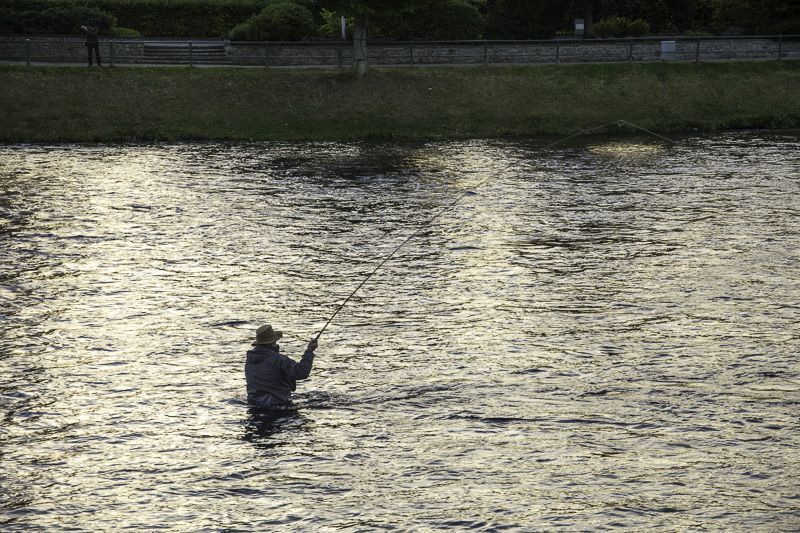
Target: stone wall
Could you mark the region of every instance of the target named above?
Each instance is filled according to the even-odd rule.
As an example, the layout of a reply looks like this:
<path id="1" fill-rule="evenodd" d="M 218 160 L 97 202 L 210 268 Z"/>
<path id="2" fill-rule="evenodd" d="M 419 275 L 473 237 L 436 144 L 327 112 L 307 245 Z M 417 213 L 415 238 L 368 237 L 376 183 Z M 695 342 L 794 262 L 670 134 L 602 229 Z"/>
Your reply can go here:
<path id="1" fill-rule="evenodd" d="M 431 65 L 528 64 L 589 62 L 660 61 L 668 60 L 689 61 L 776 59 L 779 45 L 778 38 L 705 38 L 701 39 L 675 38 L 675 52 L 663 54 L 660 39 L 602 40 L 585 41 L 575 40 L 516 42 L 487 41 L 423 43 L 368 43 L 368 62 L 372 65 Z M 234 43 L 226 42 L 224 64 L 248 66 L 297 66 L 348 67 L 352 64 L 353 50 L 351 43 Z M 0 61 L 44 63 L 85 63 L 87 54 L 83 39 L 73 37 L 33 38 L 0 35 Z M 115 39 L 102 39 L 101 55 L 105 64 L 134 64 L 142 62 L 144 43 L 157 41 Z M 785 38 L 780 41 L 781 57 L 785 59 L 800 59 L 800 38 Z"/>
<path id="2" fill-rule="evenodd" d="M 661 53 L 661 40 L 560 41 L 518 42 L 414 43 L 369 43 L 368 62 L 374 66 L 422 65 L 537 64 L 550 63 L 675 61 L 753 59 L 777 59 L 778 40 L 769 38 L 752 38 L 748 39 L 675 39 L 675 52 Z M 352 61 L 352 47 L 348 44 L 260 44 L 229 44 L 227 48 L 232 64 L 275 66 L 302 65 L 335 66 L 350 65 Z M 800 59 L 800 40 L 784 40 L 781 44 L 781 54 L 784 59 Z"/>
<path id="3" fill-rule="evenodd" d="M 353 48 L 351 43 L 334 44 L 280 43 L 228 43 L 225 48 L 229 64 L 249 66 L 311 66 L 342 67 L 352 65 Z"/>

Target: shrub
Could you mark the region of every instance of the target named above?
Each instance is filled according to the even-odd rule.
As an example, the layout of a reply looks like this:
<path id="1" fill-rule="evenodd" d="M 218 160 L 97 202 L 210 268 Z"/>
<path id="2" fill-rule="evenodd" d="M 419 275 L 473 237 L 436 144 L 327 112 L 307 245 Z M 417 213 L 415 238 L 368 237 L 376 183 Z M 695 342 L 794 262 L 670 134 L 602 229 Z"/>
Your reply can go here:
<path id="1" fill-rule="evenodd" d="M 598 37 L 605 38 L 619 38 L 625 36 L 630 21 L 623 17 L 611 17 L 602 20 L 593 25 L 594 32 Z"/>
<path id="2" fill-rule="evenodd" d="M 640 18 L 629 23 L 627 27 L 626 34 L 631 37 L 640 37 L 650 33 L 650 24 Z"/>
<path id="3" fill-rule="evenodd" d="M 231 32 L 231 39 L 235 40 L 256 41 L 290 41 L 299 40 L 310 35 L 314 32 L 313 15 L 309 9 L 293 2 L 287 1 L 277 1 L 269 4 L 260 12 L 245 22 L 236 26 Z"/>
<path id="4" fill-rule="evenodd" d="M 41 12 L 51 8 L 62 8 L 80 6 L 91 7 L 114 15 L 121 26 L 138 29 L 144 35 L 159 37 L 218 37 L 224 35 L 236 24 L 247 19 L 257 13 L 264 7 L 264 0 L 0 0 L 4 8 L 19 12 L 24 11 Z"/>
<path id="5" fill-rule="evenodd" d="M 594 25 L 594 31 L 597 36 L 603 38 L 619 38 L 627 36 L 634 37 L 640 37 L 649 33 L 650 29 L 649 23 L 642 19 L 637 19 L 632 21 L 624 17 L 615 17 L 617 16 L 604 19 Z"/>
<path id="6" fill-rule="evenodd" d="M 112 36 L 124 38 L 134 38 L 141 37 L 141 33 L 133 29 L 115 26 L 112 28 L 110 33 Z"/>

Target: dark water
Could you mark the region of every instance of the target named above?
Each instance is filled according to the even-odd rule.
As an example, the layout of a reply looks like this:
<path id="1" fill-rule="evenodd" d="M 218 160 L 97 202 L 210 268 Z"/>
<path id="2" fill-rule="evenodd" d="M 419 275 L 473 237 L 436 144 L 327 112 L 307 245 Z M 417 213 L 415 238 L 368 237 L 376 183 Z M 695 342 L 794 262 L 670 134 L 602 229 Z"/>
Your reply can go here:
<path id="1" fill-rule="evenodd" d="M 305 529 L 604 529 L 615 525 L 632 529 L 797 530 L 800 524 L 800 137 L 750 133 L 683 139 L 675 146 L 647 139 L 597 139 L 544 152 L 525 142 L 455 142 L 420 144 L 185 144 L 154 146 L 6 146 L 0 148 L 0 520 L 3 529 Z M 438 209 L 489 177 L 488 182 L 419 233 L 350 302 L 323 335 L 312 380 L 300 384 L 296 411 L 274 414 L 251 412 L 244 403 L 243 356 L 255 328 L 266 321 L 287 332 L 283 350 L 295 355 L 375 264 Z"/>

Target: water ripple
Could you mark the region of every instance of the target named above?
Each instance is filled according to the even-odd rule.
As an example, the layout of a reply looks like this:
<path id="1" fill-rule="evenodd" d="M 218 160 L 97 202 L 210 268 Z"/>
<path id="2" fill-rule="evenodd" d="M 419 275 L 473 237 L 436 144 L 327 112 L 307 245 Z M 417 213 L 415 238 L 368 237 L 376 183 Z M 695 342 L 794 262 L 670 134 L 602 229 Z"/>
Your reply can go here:
<path id="1" fill-rule="evenodd" d="M 635 138 L 577 140 L 544 152 L 529 142 L 483 141 L 412 143 L 288 143 L 0 146 L 0 520 L 4 530 L 76 529 L 299 530 L 553 530 L 643 529 L 792 530 L 799 524 L 800 352 L 800 141 L 795 135 L 746 133 L 683 138 L 674 147 Z M 268 321 L 285 331 L 283 347 L 294 356 L 376 264 L 434 213 L 463 195 L 462 201 L 423 229 L 347 305 L 323 335 L 311 381 L 301 382 L 292 409 L 266 412 L 244 402 L 243 357 L 256 326 Z"/>

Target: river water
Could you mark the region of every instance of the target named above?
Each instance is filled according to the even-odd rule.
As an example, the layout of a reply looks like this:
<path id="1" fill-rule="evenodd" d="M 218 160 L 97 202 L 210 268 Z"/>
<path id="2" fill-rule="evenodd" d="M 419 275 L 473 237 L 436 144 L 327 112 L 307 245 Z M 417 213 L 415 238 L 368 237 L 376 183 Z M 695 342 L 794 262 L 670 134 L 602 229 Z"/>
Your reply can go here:
<path id="1" fill-rule="evenodd" d="M 618 526 L 630 529 L 798 530 L 800 521 L 800 137 L 788 134 L 738 133 L 679 139 L 676 145 L 649 138 L 585 138 L 544 150 L 534 141 L 467 141 L 412 144 L 328 143 L 1 146 L 0 157 L 0 522 L 4 530 L 60 529 L 299 530 L 377 529 L 588 530 Z M 352 299 L 323 334 L 311 380 L 299 383 L 295 410 L 271 414 L 249 409 L 244 400 L 243 358 L 257 327 L 267 322 L 286 332 L 281 349 L 295 357 L 363 278 L 408 235 L 422 228 Z"/>

